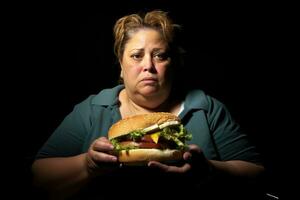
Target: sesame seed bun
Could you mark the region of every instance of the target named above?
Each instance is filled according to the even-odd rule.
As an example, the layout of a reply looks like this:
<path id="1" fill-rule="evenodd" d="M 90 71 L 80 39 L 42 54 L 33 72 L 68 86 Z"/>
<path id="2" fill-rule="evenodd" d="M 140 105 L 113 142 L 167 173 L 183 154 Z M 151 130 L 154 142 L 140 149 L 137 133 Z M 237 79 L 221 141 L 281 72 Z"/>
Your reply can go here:
<path id="1" fill-rule="evenodd" d="M 173 121 L 177 121 L 180 122 L 180 118 L 170 113 L 164 112 L 154 112 L 156 113 L 151 113 L 139 115 L 136 115 L 131 117 L 125 118 L 112 125 L 108 133 L 108 139 L 112 139 L 129 133 L 136 130 L 140 130 L 151 126 L 156 124 L 159 125 L 165 122 Z"/>
<path id="2" fill-rule="evenodd" d="M 167 122 L 177 122 L 181 123 L 180 118 L 170 113 L 162 112 L 156 112 L 152 113 L 137 115 L 131 117 L 125 118 L 112 125 L 108 133 L 108 138 L 111 140 L 118 137 L 129 134 L 130 132 L 144 129 L 150 127 L 154 125 L 160 125 Z M 122 150 L 118 152 L 118 158 L 119 162 L 123 163 L 126 165 L 145 165 L 149 161 L 155 160 L 161 162 L 171 162 L 176 161 L 182 159 L 183 150 L 174 149 L 169 149 L 147 148 L 134 148 L 136 149 Z"/>

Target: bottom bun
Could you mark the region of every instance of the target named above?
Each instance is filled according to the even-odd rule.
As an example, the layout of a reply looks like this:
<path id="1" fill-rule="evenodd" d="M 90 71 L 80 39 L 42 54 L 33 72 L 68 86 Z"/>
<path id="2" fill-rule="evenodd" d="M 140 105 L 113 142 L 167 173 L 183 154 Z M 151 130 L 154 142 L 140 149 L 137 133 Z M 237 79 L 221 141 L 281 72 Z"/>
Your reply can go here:
<path id="1" fill-rule="evenodd" d="M 178 150 L 172 150 L 168 149 L 164 150 L 156 149 L 133 149 L 129 150 L 123 150 L 119 152 L 119 162 L 123 163 L 126 165 L 142 165 L 147 164 L 148 161 L 170 162 L 177 161 L 182 159 L 183 152 Z"/>

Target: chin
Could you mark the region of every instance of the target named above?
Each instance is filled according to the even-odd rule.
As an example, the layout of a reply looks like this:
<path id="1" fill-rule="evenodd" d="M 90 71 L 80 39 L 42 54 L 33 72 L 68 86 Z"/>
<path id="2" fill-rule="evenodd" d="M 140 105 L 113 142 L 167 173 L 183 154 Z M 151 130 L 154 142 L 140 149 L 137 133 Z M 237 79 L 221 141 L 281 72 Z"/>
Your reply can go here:
<path id="1" fill-rule="evenodd" d="M 159 94 L 161 90 L 159 86 L 155 85 L 156 86 L 150 85 L 145 85 L 147 86 L 142 86 L 144 87 L 140 89 L 140 94 L 142 94 L 144 96 L 148 97 L 157 96 L 157 94 Z"/>

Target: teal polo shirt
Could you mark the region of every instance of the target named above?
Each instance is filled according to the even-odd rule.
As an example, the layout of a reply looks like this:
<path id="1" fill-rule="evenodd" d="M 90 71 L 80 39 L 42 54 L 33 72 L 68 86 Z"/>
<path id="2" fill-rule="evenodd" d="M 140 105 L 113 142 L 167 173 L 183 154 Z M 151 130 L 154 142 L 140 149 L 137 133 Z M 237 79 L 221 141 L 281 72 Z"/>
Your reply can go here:
<path id="1" fill-rule="evenodd" d="M 192 139 L 188 144 L 196 144 L 201 148 L 208 159 L 221 160 L 243 160 L 261 164 L 260 156 L 255 147 L 248 139 L 246 134 L 242 132 L 238 124 L 232 118 L 226 107 L 218 100 L 206 94 L 201 90 L 193 90 L 186 94 L 184 102 L 184 108 L 179 116 L 187 130 L 192 134 Z M 119 93 L 125 86 L 119 85 L 113 88 L 102 90 L 98 95 L 91 95 L 83 101 L 75 106 L 72 112 L 68 114 L 37 153 L 36 158 L 59 157 L 63 157 L 74 156 L 86 152 L 93 141 L 97 138 L 103 136 L 107 136 L 108 131 L 112 124 L 116 123 L 121 117 L 119 110 L 119 102 L 118 97 Z"/>

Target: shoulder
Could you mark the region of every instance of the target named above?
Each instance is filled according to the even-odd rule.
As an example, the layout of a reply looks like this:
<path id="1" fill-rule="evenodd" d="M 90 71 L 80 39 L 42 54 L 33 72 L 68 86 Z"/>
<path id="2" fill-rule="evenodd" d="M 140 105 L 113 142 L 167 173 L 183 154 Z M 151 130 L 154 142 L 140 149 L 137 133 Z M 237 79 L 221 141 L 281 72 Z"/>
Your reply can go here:
<path id="1" fill-rule="evenodd" d="M 202 109 L 206 111 L 210 111 L 211 110 L 219 107 L 223 107 L 224 105 L 223 103 L 214 97 L 211 96 L 204 91 L 199 89 L 193 89 L 195 90 L 190 90 L 187 94 L 185 100 L 185 105 L 193 109 Z"/>
<path id="2" fill-rule="evenodd" d="M 218 101 L 217 100 L 206 93 L 202 90 L 198 89 L 194 89 L 187 92 L 185 100 L 185 105 L 186 105 L 191 108 L 197 109 L 197 108 L 201 109 L 208 110 L 212 103 L 213 105 L 214 101 Z"/>
<path id="3" fill-rule="evenodd" d="M 112 105 L 118 101 L 118 96 L 119 92 L 125 87 L 122 85 L 118 85 L 118 86 L 111 88 L 102 89 L 98 94 L 92 94 L 76 105 L 76 107 L 82 107 L 99 106 L 107 106 Z"/>
<path id="4" fill-rule="evenodd" d="M 113 105 L 117 103 L 118 103 L 118 98 L 119 92 L 125 87 L 122 85 L 118 85 L 112 88 L 109 88 L 101 90 L 97 95 L 92 95 L 91 98 L 91 104 L 96 105 L 108 106 Z"/>
<path id="5" fill-rule="evenodd" d="M 109 88 L 101 90 L 98 94 L 92 94 L 90 95 L 82 101 L 74 106 L 74 111 L 77 112 L 81 113 L 83 115 L 88 115 L 96 110 L 98 110 L 102 108 L 104 108 L 115 105 L 118 103 L 118 95 L 119 91 L 123 88 L 122 85 L 119 85 L 113 88 Z"/>

